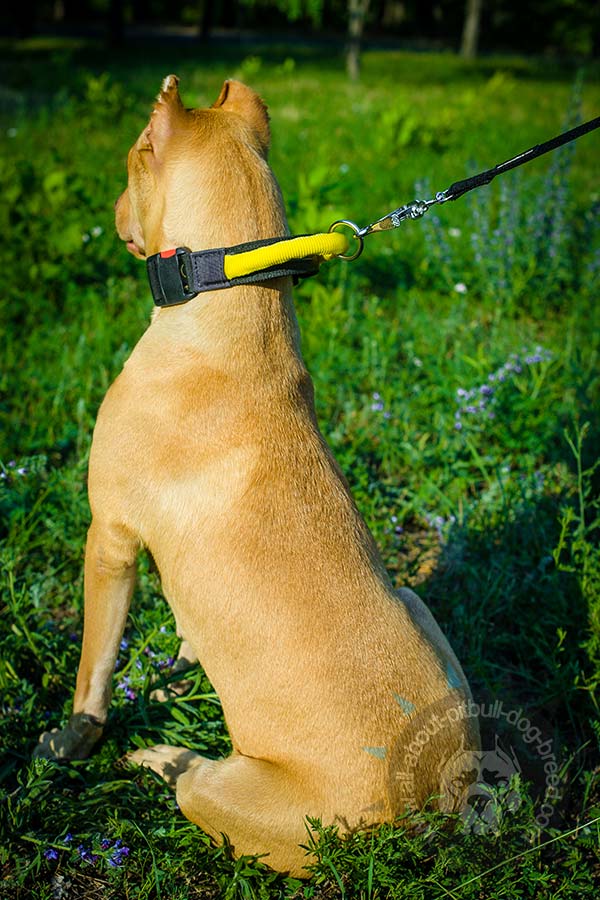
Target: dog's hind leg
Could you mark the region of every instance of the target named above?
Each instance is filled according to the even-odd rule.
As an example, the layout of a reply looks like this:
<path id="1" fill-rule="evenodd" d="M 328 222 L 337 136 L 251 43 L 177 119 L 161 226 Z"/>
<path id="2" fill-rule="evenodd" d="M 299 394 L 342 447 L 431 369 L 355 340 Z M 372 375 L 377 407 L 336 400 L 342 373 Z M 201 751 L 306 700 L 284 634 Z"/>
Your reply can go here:
<path id="1" fill-rule="evenodd" d="M 319 816 L 320 812 L 305 797 L 301 782 L 293 780 L 289 774 L 276 765 L 264 760 L 234 754 L 226 759 L 215 761 L 208 760 L 189 769 L 177 779 L 177 802 L 185 816 L 198 825 L 220 843 L 224 834 L 229 838 L 236 856 L 251 854 L 261 855 L 268 853 L 263 862 L 279 871 L 289 871 L 294 875 L 309 874 L 302 868 L 308 862 L 305 851 L 298 845 L 307 838 L 305 815 Z"/>
<path id="2" fill-rule="evenodd" d="M 181 696 L 188 691 L 193 682 L 193 679 L 177 679 L 170 681 L 164 688 L 158 688 L 152 692 L 151 697 L 154 701 L 164 702 L 176 696 Z M 184 638 L 181 643 L 178 655 L 176 660 L 170 671 L 171 676 L 188 671 L 194 664 L 198 662 L 197 654 L 189 642 Z"/>
<path id="3" fill-rule="evenodd" d="M 159 746 L 137 751 L 129 757 L 132 761 L 150 767 L 171 784 L 175 783 L 177 802 L 184 815 L 221 844 L 225 835 L 232 845 L 236 856 L 267 854 L 263 861 L 274 869 L 305 877 L 309 874 L 304 867 L 311 861 L 300 844 L 307 841 L 306 815 L 321 817 L 321 811 L 306 797 L 301 780 L 294 778 L 274 763 L 234 753 L 226 759 L 210 760 L 182 748 Z"/>
<path id="4" fill-rule="evenodd" d="M 198 658 L 196 652 L 190 643 L 183 637 L 180 647 L 177 658 L 173 667 L 172 671 L 176 672 L 184 670 L 198 662 Z"/>
<path id="5" fill-rule="evenodd" d="M 116 661 L 134 586 L 136 570 L 135 561 L 140 542 L 121 524 L 110 524 L 94 519 L 88 533 L 85 561 L 84 635 L 72 715 L 66 727 L 42 735 L 34 754 L 41 757 L 77 759 L 86 757 L 102 733 L 112 692 L 112 682 Z"/>

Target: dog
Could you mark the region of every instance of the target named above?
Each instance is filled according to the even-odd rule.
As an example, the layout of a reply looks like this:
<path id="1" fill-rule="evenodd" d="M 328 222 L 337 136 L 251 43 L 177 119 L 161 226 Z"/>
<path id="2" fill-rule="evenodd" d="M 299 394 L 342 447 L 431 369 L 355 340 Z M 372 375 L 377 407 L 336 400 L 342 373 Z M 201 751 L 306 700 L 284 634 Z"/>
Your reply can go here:
<path id="1" fill-rule="evenodd" d="M 218 842 L 227 834 L 236 855 L 258 854 L 275 870 L 307 876 L 306 816 L 339 826 L 341 834 L 387 822 L 439 795 L 442 769 L 445 784 L 474 777 L 464 759 L 479 748 L 476 724 L 461 712 L 471 696 L 461 666 L 426 605 L 408 588 L 395 593 L 372 537 L 316 422 L 312 384 L 302 358 L 289 276 L 203 294 L 189 302 L 157 311 L 99 409 L 89 461 L 89 491 L 92 519 L 86 543 L 84 633 L 72 714 L 65 728 L 42 734 L 36 755 L 54 758 L 85 758 L 91 751 L 106 724 L 113 674 L 133 590 L 138 552 L 144 547 L 154 558 L 182 640 L 180 661 L 199 660 L 219 696 L 233 747 L 230 757 L 214 760 L 180 747 L 158 746 L 132 752 L 131 761 L 151 768 L 174 786 L 181 811 Z M 260 96 L 238 81 L 226 80 L 217 101 L 208 109 L 185 109 L 175 75 L 165 78 L 148 124 L 128 154 L 128 186 L 116 203 L 116 232 L 137 259 L 182 245 L 194 249 L 225 247 L 288 233 L 281 193 L 267 161 L 270 138 L 269 116 Z M 451 797 L 438 796 L 436 805 L 453 809 Z M 448 760 L 461 759 L 459 770 L 448 772 Z"/>

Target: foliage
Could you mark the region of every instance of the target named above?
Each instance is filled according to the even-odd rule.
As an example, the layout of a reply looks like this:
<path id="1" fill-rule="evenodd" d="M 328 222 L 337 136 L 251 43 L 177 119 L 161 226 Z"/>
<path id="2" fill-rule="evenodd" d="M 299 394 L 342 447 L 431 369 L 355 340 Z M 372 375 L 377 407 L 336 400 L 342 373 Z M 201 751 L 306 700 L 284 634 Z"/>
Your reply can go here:
<path id="1" fill-rule="evenodd" d="M 559 569 L 576 575 L 582 595 L 589 605 L 589 637 L 585 644 L 590 659 L 592 674 L 587 677 L 582 673 L 583 686 L 595 694 L 600 684 L 600 554 L 597 547 L 597 534 L 600 524 L 598 513 L 600 502 L 595 495 L 593 478 L 600 464 L 598 458 L 587 468 L 584 459 L 584 439 L 589 431 L 589 423 L 585 423 L 581 428 L 577 428 L 574 438 L 567 433 L 566 439 L 576 465 L 576 504 L 564 506 L 560 519 L 561 529 L 558 542 L 553 552 L 554 560 Z M 594 703 L 599 706 L 594 695 Z"/>
<path id="2" fill-rule="evenodd" d="M 301 19 L 309 19 L 316 27 L 320 24 L 322 19 L 324 0 L 243 0 L 243 4 L 249 8 L 259 10 L 262 8 L 274 7 L 284 15 L 290 22 L 296 22 Z"/>
<path id="3" fill-rule="evenodd" d="M 569 188 L 569 177 L 575 156 L 575 144 L 567 144 L 554 153 L 545 176 L 531 178 L 521 170 L 501 179 L 495 204 L 491 204 L 479 190 L 469 195 L 469 210 L 464 229 L 444 229 L 440 212 L 435 212 L 423 223 L 428 254 L 422 275 L 423 285 L 428 286 L 442 282 L 450 289 L 461 281 L 462 273 L 469 270 L 473 275 L 468 287 L 478 298 L 526 309 L 539 319 L 551 304 L 562 304 L 566 292 L 577 292 L 592 296 L 600 285 L 600 231 L 597 199 L 581 214 L 575 210 Z M 576 84 L 568 117 L 563 123 L 562 130 L 574 127 L 580 120 L 580 86 Z M 419 195 L 433 196 L 427 183 L 417 188 Z M 470 235 L 470 246 L 464 246 L 463 231 Z"/>
<path id="4" fill-rule="evenodd" d="M 522 772 L 489 801 L 498 826 L 476 834 L 467 823 L 426 811 L 342 842 L 333 829 L 308 822 L 307 844 L 316 848 L 317 862 L 307 883 L 275 875 L 258 860 L 234 860 L 227 844 L 219 850 L 178 813 L 172 793 L 150 773 L 128 769 L 123 755 L 141 743 L 179 742 L 215 757 L 229 752 L 229 742 L 217 696 L 201 670 L 193 670 L 189 692 L 160 705 L 151 698 L 152 688 L 175 680 L 176 631 L 150 560 L 141 557 L 132 612 L 120 654 L 109 728 L 97 753 L 88 761 L 59 765 L 29 759 L 41 729 L 60 725 L 68 717 L 80 642 L 83 544 L 89 516 L 85 487 L 86 463 L 97 406 L 146 325 L 150 310 L 144 273 L 113 236 L 112 203 L 123 187 L 126 149 L 143 126 L 161 77 L 178 71 L 187 106 L 211 103 L 226 75 L 248 78 L 270 103 L 273 131 L 272 162 L 281 182 L 293 232 L 318 230 L 343 217 L 365 224 L 410 199 L 427 176 L 434 191 L 559 132 L 562 113 L 575 108 L 572 70 L 520 58 L 489 58 L 472 66 L 446 54 L 366 53 L 361 86 L 348 87 L 341 57 L 294 46 L 196 52 L 159 45 L 108 58 L 91 44 L 35 44 L 6 47 L 0 127 L 0 216 L 7 239 L 0 248 L 6 300 L 0 306 L 4 353 L 0 379 L 0 747 L 1 898 L 57 897 L 284 898 L 593 897 L 598 863 L 600 614 L 597 484 L 599 335 L 596 137 L 587 136 L 572 150 L 538 163 L 396 232 L 369 238 L 362 257 L 353 264 L 331 263 L 295 290 L 305 356 L 315 382 L 319 418 L 396 582 L 416 586 L 443 626 L 467 671 L 477 702 L 500 701 L 538 723 L 557 751 L 559 792 L 544 830 L 537 820 L 549 789 L 538 757 L 517 746 Z M 600 96 L 591 77 L 580 86 L 582 118 L 590 118 Z M 485 746 L 512 735 L 490 716 L 482 718 Z"/>
<path id="5" fill-rule="evenodd" d="M 120 22 L 135 26 L 189 26 L 191 34 L 203 22 L 205 35 L 210 29 L 253 30 L 284 32 L 297 41 L 299 27 L 317 33 L 320 39 L 330 40 L 332 34 L 344 35 L 353 14 L 353 4 L 347 0 L 243 0 L 239 3 L 216 3 L 209 0 L 154 0 L 150 3 L 141 3 L 130 0 L 81 0 L 76 4 L 58 4 L 45 0 L 30 0 L 26 7 L 13 6 L 8 11 L 8 23 L 21 37 L 30 36 L 45 27 L 69 29 L 103 25 L 110 34 Z M 484 51 L 547 52 L 582 58 L 597 53 L 600 16 L 598 5 L 584 0 L 530 0 L 526 3 L 518 3 L 514 0 L 495 0 L 484 5 L 481 26 L 481 41 Z M 411 41 L 417 47 L 427 46 L 455 50 L 459 47 L 465 13 L 465 0 L 448 0 L 436 5 L 415 0 L 371 4 L 367 21 L 371 37 L 377 39 Z"/>

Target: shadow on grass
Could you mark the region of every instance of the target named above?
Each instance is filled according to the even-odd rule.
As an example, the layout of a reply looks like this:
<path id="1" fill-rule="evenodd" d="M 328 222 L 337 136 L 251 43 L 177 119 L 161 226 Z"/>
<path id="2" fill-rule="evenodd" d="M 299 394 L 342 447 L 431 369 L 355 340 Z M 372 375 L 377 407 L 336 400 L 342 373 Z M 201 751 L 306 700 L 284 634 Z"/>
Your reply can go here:
<path id="1" fill-rule="evenodd" d="M 541 806 L 549 786 L 548 777 L 562 770 L 558 792 L 547 817 L 554 826 L 568 821 L 569 807 L 581 808 L 581 797 L 570 796 L 569 783 L 579 768 L 594 765 L 593 734 L 589 722 L 593 704 L 578 679 L 589 664 L 581 645 L 588 631 L 588 605 L 575 578 L 557 570 L 551 554 L 559 535 L 557 498 L 540 497 L 536 500 L 524 499 L 500 512 L 480 510 L 461 526 L 454 525 L 430 575 L 416 587 L 446 633 L 465 670 L 480 719 L 483 751 L 491 769 L 489 784 L 502 784 L 509 775 L 518 775 L 532 786 L 532 797 Z"/>

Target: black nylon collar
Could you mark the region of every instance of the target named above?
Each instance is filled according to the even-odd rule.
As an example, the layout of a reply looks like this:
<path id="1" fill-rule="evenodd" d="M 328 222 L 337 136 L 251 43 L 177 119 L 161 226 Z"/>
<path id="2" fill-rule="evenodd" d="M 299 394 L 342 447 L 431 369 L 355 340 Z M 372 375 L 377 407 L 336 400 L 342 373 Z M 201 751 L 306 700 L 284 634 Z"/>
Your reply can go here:
<path id="1" fill-rule="evenodd" d="M 276 237 L 223 248 L 192 252 L 188 248 L 182 247 L 149 256 L 146 261 L 150 286 L 155 305 L 162 307 L 182 304 L 192 299 L 200 293 L 246 284 L 259 284 L 274 278 L 290 276 L 297 278 L 315 275 L 320 267 L 316 257 L 291 260 L 282 265 L 269 267 L 247 275 L 229 279 L 224 274 L 224 256 L 234 255 L 290 239 L 292 237 Z"/>

